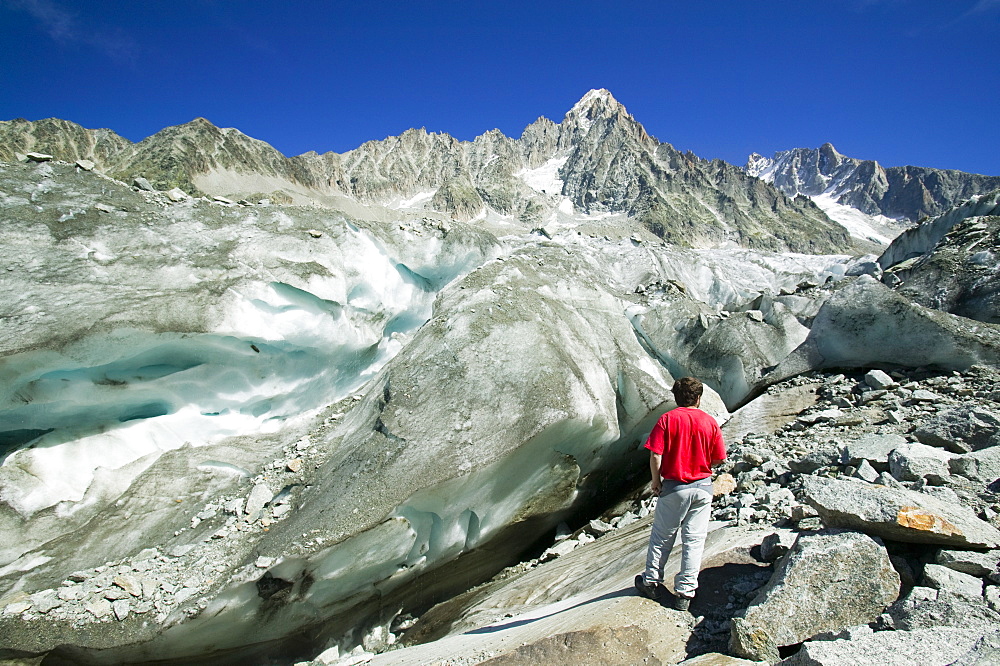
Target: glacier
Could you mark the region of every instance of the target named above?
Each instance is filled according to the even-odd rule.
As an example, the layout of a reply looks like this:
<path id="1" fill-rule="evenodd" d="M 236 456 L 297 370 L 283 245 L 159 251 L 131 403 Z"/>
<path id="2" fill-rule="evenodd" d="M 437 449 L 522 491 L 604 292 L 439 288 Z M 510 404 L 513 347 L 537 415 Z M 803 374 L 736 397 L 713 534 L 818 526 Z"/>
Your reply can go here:
<path id="1" fill-rule="evenodd" d="M 1000 360 L 996 327 L 916 304 L 876 278 L 898 266 L 894 258 L 935 252 L 937 221 L 896 241 L 882 257 L 860 256 L 816 206 L 791 200 L 729 166 L 701 161 L 654 140 L 604 90 L 575 105 L 561 126 L 541 118 L 516 142 L 495 132 L 467 144 L 417 131 L 340 156 L 299 156 L 295 197 L 312 198 L 311 205 L 278 204 L 237 189 L 293 179 L 282 167 L 245 180 L 226 164 L 194 180 L 237 190 L 175 199 L 63 161 L 0 163 L 0 222 L 4 230 L 0 284 L 0 527 L 0 608 L 21 610 L 0 613 L 1 656 L 31 654 L 80 663 L 144 662 L 223 663 L 357 646 L 375 629 L 475 585 L 548 543 L 559 526 L 599 512 L 647 480 L 642 439 L 660 413 L 670 407 L 673 378 L 694 373 L 707 382 L 704 407 L 720 420 L 776 383 L 819 368 L 932 365 L 955 370 Z M 674 242 L 665 220 L 692 224 L 712 219 L 703 236 L 679 229 L 689 246 Z M 171 133 L 215 131 L 204 121 Z M 237 131 L 223 132 L 220 146 L 243 141 Z M 286 166 L 258 144 L 262 162 Z M 854 218 L 855 232 L 881 238 Z M 38 598 L 61 602 L 43 612 Z M 122 599 L 123 584 L 140 592 Z M 317 160 L 332 172 L 318 177 Z"/>
<path id="2" fill-rule="evenodd" d="M 578 231 L 592 221 L 575 213 L 553 238 L 511 232 L 510 221 L 497 224 L 498 235 L 452 220 L 390 218 L 384 222 L 363 221 L 314 209 L 276 206 L 236 207 L 196 200 L 168 203 L 57 164 L 15 174 L 36 198 L 9 196 L 7 261 L 26 268 L 4 282 L 13 322 L 33 322 L 8 343 L 0 367 L 4 389 L 0 411 L 5 444 L 0 519 L 9 538 L 0 563 L 4 575 L 17 574 L 5 595 L 57 583 L 67 568 L 99 567 L 108 559 L 103 543 L 125 519 L 136 531 L 119 540 L 125 556 L 164 541 L 178 554 L 162 567 L 209 558 L 230 571 L 208 589 L 203 582 L 189 589 L 208 603 L 195 618 L 164 604 L 161 623 L 146 647 L 106 653 L 129 659 L 148 659 L 167 641 L 178 658 L 201 658 L 224 633 L 230 645 L 280 642 L 295 627 L 305 631 L 321 618 L 349 642 L 346 617 L 365 617 L 366 598 L 395 589 L 403 604 L 421 589 L 454 585 L 436 572 L 446 562 L 463 561 L 475 577 L 511 560 L 548 529 L 626 483 L 640 453 L 635 443 L 668 398 L 671 375 L 666 351 L 650 358 L 636 330 L 636 316 L 662 301 L 657 285 L 684 285 L 686 301 L 716 316 L 763 294 L 792 290 L 805 279 L 840 279 L 847 271 L 849 257 L 675 249 L 637 231 L 601 239 Z M 264 514 L 272 517 L 285 472 L 282 456 L 307 458 L 316 480 L 284 490 L 295 508 L 260 533 L 242 517 L 219 524 L 218 507 L 263 482 L 270 490 Z M 54 226 L 85 220 L 70 242 L 31 246 L 42 218 Z M 56 274 L 73 266 L 73 288 L 30 283 L 30 274 Z M 274 609 L 266 594 L 265 573 L 298 603 Z M 266 572 L 242 563 L 252 551 L 274 560 Z M 319 526 L 310 546 L 290 536 L 299 526 Z M 179 517 L 157 508 L 158 497 L 188 508 Z M 275 618 L 267 632 L 251 620 L 266 608 Z M 721 399 L 706 400 L 721 418 L 726 413 Z M 99 297 L 108 284 L 117 284 L 115 299 Z M 67 553 L 57 545 L 71 536 L 78 546 Z M 48 312 L 60 312 L 59 325 L 45 324 Z M 91 207 L 100 201 L 112 202 L 110 214 Z M 191 294 L 217 292 L 211 301 Z"/>

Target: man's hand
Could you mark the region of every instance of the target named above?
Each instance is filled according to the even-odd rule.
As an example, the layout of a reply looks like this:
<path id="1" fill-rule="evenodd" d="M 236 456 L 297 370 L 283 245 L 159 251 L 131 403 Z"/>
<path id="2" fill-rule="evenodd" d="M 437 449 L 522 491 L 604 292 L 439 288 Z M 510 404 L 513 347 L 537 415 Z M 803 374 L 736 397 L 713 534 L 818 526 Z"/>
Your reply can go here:
<path id="1" fill-rule="evenodd" d="M 652 491 L 655 496 L 659 496 L 662 486 L 662 480 L 660 474 L 660 468 L 662 460 L 662 456 L 651 452 L 650 459 L 651 487 Z"/>

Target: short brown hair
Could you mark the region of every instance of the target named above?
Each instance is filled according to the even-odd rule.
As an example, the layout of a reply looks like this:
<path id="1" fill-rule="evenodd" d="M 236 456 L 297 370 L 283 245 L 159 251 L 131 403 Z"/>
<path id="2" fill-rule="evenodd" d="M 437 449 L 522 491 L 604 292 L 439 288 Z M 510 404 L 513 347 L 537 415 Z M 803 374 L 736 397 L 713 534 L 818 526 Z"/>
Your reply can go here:
<path id="1" fill-rule="evenodd" d="M 697 379 L 693 377 L 683 377 L 676 380 L 671 390 L 674 396 L 676 404 L 680 407 L 692 407 L 696 405 L 703 393 L 703 384 Z"/>

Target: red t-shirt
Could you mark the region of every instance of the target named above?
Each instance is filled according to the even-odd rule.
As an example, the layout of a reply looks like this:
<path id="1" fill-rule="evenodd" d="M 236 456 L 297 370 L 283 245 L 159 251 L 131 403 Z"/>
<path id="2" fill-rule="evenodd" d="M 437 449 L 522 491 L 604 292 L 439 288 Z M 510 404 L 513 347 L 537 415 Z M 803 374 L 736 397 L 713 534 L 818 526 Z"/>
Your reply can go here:
<path id="1" fill-rule="evenodd" d="M 688 483 L 711 476 L 711 463 L 726 459 L 726 450 L 718 423 L 711 415 L 697 408 L 689 407 L 679 407 L 662 415 L 649 435 L 645 447 L 654 453 L 662 455 L 660 474 L 665 479 Z"/>

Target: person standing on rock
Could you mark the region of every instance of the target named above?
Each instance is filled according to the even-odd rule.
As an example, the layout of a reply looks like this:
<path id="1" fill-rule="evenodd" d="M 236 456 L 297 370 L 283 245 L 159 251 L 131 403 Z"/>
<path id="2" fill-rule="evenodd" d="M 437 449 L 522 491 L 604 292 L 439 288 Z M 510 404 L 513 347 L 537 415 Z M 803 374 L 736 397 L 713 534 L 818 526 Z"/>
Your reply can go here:
<path id="1" fill-rule="evenodd" d="M 680 569 L 674 580 L 674 609 L 687 610 L 697 588 L 699 571 L 710 518 L 713 493 L 711 478 L 712 468 L 726 458 L 726 450 L 719 425 L 713 417 L 700 409 L 703 384 L 692 376 L 677 379 L 672 389 L 677 408 L 667 412 L 660 417 L 648 438 L 645 447 L 650 450 L 650 467 L 653 493 L 658 497 L 647 554 L 646 570 L 635 578 L 635 586 L 641 595 L 655 600 L 664 575 L 664 569 L 677 535 L 680 531 L 682 544 Z"/>

